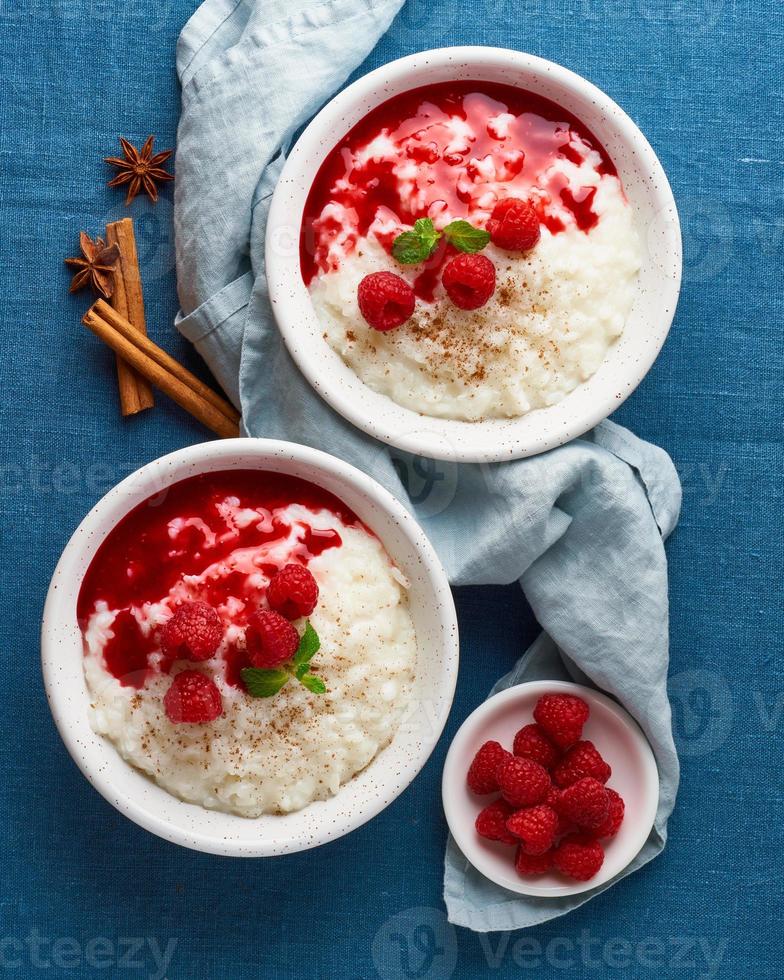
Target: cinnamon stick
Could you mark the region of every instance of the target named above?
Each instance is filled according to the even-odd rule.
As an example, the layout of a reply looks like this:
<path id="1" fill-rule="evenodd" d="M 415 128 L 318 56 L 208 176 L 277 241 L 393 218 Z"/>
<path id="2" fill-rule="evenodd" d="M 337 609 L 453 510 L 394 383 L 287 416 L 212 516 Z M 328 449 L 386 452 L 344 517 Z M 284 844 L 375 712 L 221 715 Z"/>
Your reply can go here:
<path id="1" fill-rule="evenodd" d="M 140 271 L 132 219 L 126 218 L 106 225 L 107 244 L 117 244 L 120 255 L 114 273 L 114 287 L 111 301 L 113 308 L 141 332 L 146 334 L 146 323 Z M 122 358 L 117 357 L 117 373 L 121 412 L 124 417 L 152 407 L 155 401 L 149 382 L 132 369 Z"/>
<path id="2" fill-rule="evenodd" d="M 188 371 L 103 301 L 99 300 L 87 311 L 82 322 L 146 380 L 157 387 L 219 436 L 229 438 L 239 436 L 239 415 L 233 407 Z"/>
<path id="3" fill-rule="evenodd" d="M 166 371 L 191 388 L 231 421 L 238 423 L 240 415 L 229 402 L 204 383 L 165 351 L 143 334 L 138 331 L 103 300 L 98 299 L 92 308 L 98 316 Z"/>

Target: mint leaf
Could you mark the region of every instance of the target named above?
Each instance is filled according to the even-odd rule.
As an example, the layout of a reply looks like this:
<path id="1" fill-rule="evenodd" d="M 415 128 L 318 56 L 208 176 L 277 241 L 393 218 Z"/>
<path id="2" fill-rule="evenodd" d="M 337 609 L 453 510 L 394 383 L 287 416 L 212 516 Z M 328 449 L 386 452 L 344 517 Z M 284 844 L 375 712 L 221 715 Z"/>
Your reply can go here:
<path id="1" fill-rule="evenodd" d="M 266 698 L 276 695 L 286 683 L 291 675 L 284 669 L 263 669 L 250 667 L 242 669 L 241 675 L 249 694 L 254 697 Z"/>
<path id="2" fill-rule="evenodd" d="M 461 219 L 453 221 L 444 228 L 444 235 L 451 244 L 461 251 L 469 254 L 481 251 L 490 241 L 490 236 L 487 231 L 474 227 L 467 221 Z"/>
<path id="3" fill-rule="evenodd" d="M 441 235 L 435 228 L 431 219 L 427 218 L 416 219 L 413 230 L 404 232 L 397 236 L 393 243 L 392 250 L 393 257 L 402 264 L 415 264 L 423 262 L 430 256 L 436 247 Z"/>
<path id="4" fill-rule="evenodd" d="M 300 679 L 301 683 L 310 691 L 315 694 L 322 694 L 326 692 L 327 688 L 323 680 L 313 674 L 305 673 Z"/>
<path id="5" fill-rule="evenodd" d="M 315 654 L 320 648 L 320 640 L 315 630 L 309 620 L 306 623 L 304 632 L 300 640 L 298 648 L 293 659 L 293 664 L 296 669 L 307 665 Z"/>

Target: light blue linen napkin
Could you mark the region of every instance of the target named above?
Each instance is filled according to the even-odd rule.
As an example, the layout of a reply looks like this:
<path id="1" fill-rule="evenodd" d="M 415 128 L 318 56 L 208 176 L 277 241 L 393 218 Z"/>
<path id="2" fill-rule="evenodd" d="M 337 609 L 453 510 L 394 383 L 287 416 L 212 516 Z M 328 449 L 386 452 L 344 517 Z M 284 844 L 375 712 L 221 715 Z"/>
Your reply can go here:
<path id="1" fill-rule="evenodd" d="M 625 874 L 641 866 L 662 850 L 679 778 L 666 689 L 668 657 L 667 569 L 663 541 L 678 519 L 681 486 L 667 454 L 608 421 L 570 444 L 536 458 L 494 465 L 457 465 L 396 454 L 342 420 L 311 389 L 291 361 L 271 317 L 264 273 L 263 237 L 269 203 L 288 143 L 297 129 L 366 57 L 402 4 L 402 0 L 238 0 L 206 0 L 183 30 L 176 55 L 183 96 L 176 165 L 175 227 L 180 301 L 179 328 L 196 346 L 242 413 L 244 431 L 249 435 L 281 438 L 322 448 L 362 468 L 404 501 L 424 526 L 455 585 L 520 582 L 544 633 L 497 689 L 531 678 L 570 677 L 596 686 L 616 697 L 640 722 L 655 751 L 662 783 L 656 825 L 642 853 Z M 549 900 L 519 897 L 493 885 L 470 868 L 451 840 L 446 853 L 445 896 L 450 921 L 480 931 L 523 928 L 556 916 L 585 902 L 601 888 L 572 899 Z"/>

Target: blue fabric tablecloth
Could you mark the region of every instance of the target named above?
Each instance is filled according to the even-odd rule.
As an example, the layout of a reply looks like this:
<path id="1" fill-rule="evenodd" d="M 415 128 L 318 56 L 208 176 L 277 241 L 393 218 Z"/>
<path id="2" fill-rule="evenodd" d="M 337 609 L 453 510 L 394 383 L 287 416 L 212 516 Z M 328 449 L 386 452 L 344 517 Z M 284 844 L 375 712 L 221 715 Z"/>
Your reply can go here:
<path id="1" fill-rule="evenodd" d="M 86 299 L 69 297 L 62 257 L 74 253 L 79 228 L 94 232 L 124 212 L 121 193 L 108 190 L 102 156 L 114 154 L 119 133 L 139 142 L 153 131 L 161 148 L 172 145 L 180 103 L 174 69 L 174 41 L 196 2 L 168 0 L 121 5 L 102 0 L 25 0 L 0 6 L 0 189 L 2 328 L 0 621 L 4 700 L 0 718 L 0 797 L 3 855 L 0 883 L 0 970 L 19 977 L 346 978 L 611 977 L 781 977 L 784 967 L 780 944 L 778 867 L 781 803 L 782 494 L 781 93 L 782 22 L 776 0 L 696 0 L 673 4 L 627 0 L 458 0 L 411 0 L 361 71 L 411 51 L 448 43 L 506 44 L 560 61 L 596 82 L 626 108 L 650 139 L 671 178 L 683 221 L 686 269 L 682 297 L 672 334 L 650 376 L 616 417 L 672 454 L 684 485 L 684 515 L 671 543 L 672 695 L 683 779 L 668 848 L 656 862 L 569 917 L 523 933 L 478 936 L 446 925 L 440 895 L 445 827 L 437 791 L 448 737 L 538 631 L 514 588 L 458 590 L 463 646 L 461 685 L 444 741 L 413 786 L 372 824 L 317 852 L 261 862 L 234 862 L 177 849 L 131 825 L 90 789 L 69 759 L 48 716 L 38 665 L 38 623 L 48 580 L 61 548 L 88 507 L 118 478 L 155 455 L 204 438 L 204 430 L 161 397 L 155 411 L 125 424 L 117 418 L 112 359 L 78 323 Z M 198 370 L 198 361 L 176 332 L 170 192 L 156 206 L 134 203 L 151 334 Z"/>

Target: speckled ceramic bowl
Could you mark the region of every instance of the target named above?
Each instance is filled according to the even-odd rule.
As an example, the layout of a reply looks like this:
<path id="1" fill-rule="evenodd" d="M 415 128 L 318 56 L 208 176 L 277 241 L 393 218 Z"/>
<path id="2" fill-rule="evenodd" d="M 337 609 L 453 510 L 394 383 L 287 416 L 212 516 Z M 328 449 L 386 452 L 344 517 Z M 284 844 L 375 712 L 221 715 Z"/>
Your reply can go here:
<path id="1" fill-rule="evenodd" d="M 273 310 L 285 342 L 295 362 L 316 391 L 350 422 L 377 438 L 405 450 L 432 457 L 466 461 L 498 461 L 532 455 L 558 446 L 581 434 L 614 411 L 642 380 L 654 361 L 668 333 L 676 307 L 681 277 L 681 237 L 675 204 L 665 173 L 650 145 L 631 119 L 606 95 L 580 76 L 551 62 L 512 50 L 478 47 L 456 47 L 423 52 L 395 61 L 360 78 L 328 103 L 307 127 L 288 157 L 272 200 L 267 229 L 266 269 Z M 422 416 L 369 389 L 327 344 L 299 270 L 299 233 L 304 205 L 316 173 L 328 152 L 368 111 L 393 96 L 414 88 L 458 78 L 506 83 L 535 92 L 571 111 L 596 135 L 612 157 L 635 213 L 642 242 L 643 258 L 637 296 L 623 334 L 594 376 L 556 405 L 515 419 L 468 422 Z"/>
<path id="2" fill-rule="evenodd" d="M 42 630 L 42 666 L 47 695 L 56 725 L 71 756 L 94 787 L 117 809 L 147 830 L 186 847 L 227 856 L 269 856 L 310 848 L 346 834 L 375 816 L 400 794 L 424 766 L 443 729 L 452 702 L 458 667 L 458 635 L 454 605 L 445 572 L 421 528 L 392 496 L 364 473 L 325 453 L 289 443 L 268 440 L 236 439 L 191 446 L 148 464 L 116 486 L 90 511 L 67 545 L 55 571 L 46 601 Z M 82 640 L 76 617 L 77 598 L 84 573 L 106 535 L 133 507 L 178 481 L 199 473 L 250 468 L 283 473 L 313 482 L 339 497 L 378 535 L 394 561 L 411 582 L 410 603 L 419 645 L 415 695 L 393 742 L 330 800 L 313 803 L 297 813 L 252 819 L 205 809 L 176 799 L 122 759 L 110 742 L 94 733 L 88 721 L 88 693 L 84 677 Z"/>

